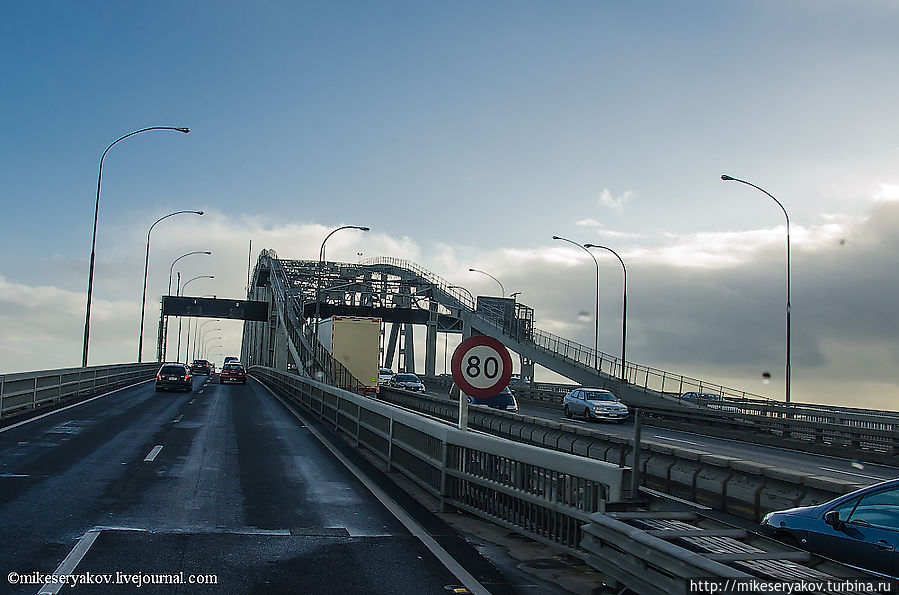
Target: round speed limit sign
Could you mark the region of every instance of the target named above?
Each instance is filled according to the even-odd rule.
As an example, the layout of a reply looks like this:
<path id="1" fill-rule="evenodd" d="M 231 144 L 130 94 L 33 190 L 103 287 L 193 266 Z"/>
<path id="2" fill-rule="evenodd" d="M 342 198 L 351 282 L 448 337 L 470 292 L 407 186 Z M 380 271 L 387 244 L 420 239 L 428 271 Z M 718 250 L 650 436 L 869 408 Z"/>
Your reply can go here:
<path id="1" fill-rule="evenodd" d="M 496 339 L 485 336 L 476 336 L 463 341 L 453 353 L 451 367 L 453 380 L 462 391 L 470 396 L 480 398 L 494 396 L 508 384 L 512 374 L 512 363 L 510 354 L 504 345 Z"/>

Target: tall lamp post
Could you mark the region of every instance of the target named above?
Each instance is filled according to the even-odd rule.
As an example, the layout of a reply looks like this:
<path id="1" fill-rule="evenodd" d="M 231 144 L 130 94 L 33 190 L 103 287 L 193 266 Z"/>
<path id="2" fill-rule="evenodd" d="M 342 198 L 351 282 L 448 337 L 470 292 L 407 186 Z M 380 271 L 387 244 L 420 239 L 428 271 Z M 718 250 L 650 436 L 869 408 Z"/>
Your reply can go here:
<path id="1" fill-rule="evenodd" d="M 501 290 L 501 294 L 504 299 L 505 297 L 505 293 L 503 285 L 497 278 L 490 274 L 484 271 L 472 268 L 469 268 L 469 272 L 475 272 L 483 274 L 489 277 L 499 284 Z"/>
<path id="2" fill-rule="evenodd" d="M 192 278 L 184 282 L 179 289 L 178 295 L 180 296 L 183 295 L 183 291 L 189 283 L 199 279 L 206 278 L 214 279 L 214 275 L 205 275 Z M 179 315 L 179 325 L 178 336 L 177 353 L 178 361 L 180 361 L 180 354 L 181 332 L 181 318 Z"/>
<path id="3" fill-rule="evenodd" d="M 90 257 L 89 275 L 86 305 L 85 326 L 84 330 L 83 345 L 82 367 L 86 367 L 88 362 L 89 335 L 92 291 L 95 263 L 95 251 L 97 231 L 102 170 L 104 159 L 109 150 L 117 143 L 131 136 L 144 132 L 155 130 L 171 130 L 189 134 L 190 129 L 185 127 L 147 127 L 124 135 L 112 142 L 103 153 L 100 160 L 98 174 L 98 181 L 93 224 L 91 256 Z"/>
<path id="4" fill-rule="evenodd" d="M 320 317 L 321 289 L 321 282 L 323 263 L 325 255 L 325 244 L 330 237 L 341 230 L 350 229 L 354 229 L 366 232 L 371 229 L 365 226 L 347 225 L 335 229 L 328 234 L 324 239 L 321 245 L 318 266 L 316 282 L 315 337 L 316 342 L 318 340 L 318 336 Z"/>
<path id="5" fill-rule="evenodd" d="M 174 265 L 180 260 L 189 256 L 199 254 L 211 255 L 212 251 L 193 251 L 184 254 L 175 259 L 171 264 L 167 294 L 165 294 L 171 296 L 172 282 L 172 276 L 174 272 Z M 167 316 L 166 321 L 163 329 L 159 330 L 162 335 L 162 359 L 167 360 Z M 180 286 L 180 272 L 179 275 L 179 279 L 177 287 Z"/>
<path id="6" fill-rule="evenodd" d="M 596 271 L 595 280 L 595 321 L 594 344 L 594 368 L 599 369 L 598 346 L 599 320 L 599 270 L 598 263 L 594 255 L 585 246 L 566 238 L 553 235 L 553 239 L 567 242 L 580 248 L 590 255 L 594 262 Z"/>
<path id="7" fill-rule="evenodd" d="M 192 214 L 203 215 L 204 211 L 197 211 L 183 210 L 168 214 L 156 220 L 150 227 L 148 231 L 147 240 L 143 284 L 139 342 L 138 363 L 142 363 L 142 346 L 144 329 L 145 309 L 148 269 L 150 246 L 150 235 L 154 227 L 163 220 L 170 217 L 181 214 Z"/>
<path id="8" fill-rule="evenodd" d="M 786 220 L 786 290 L 787 294 L 786 309 L 786 353 L 785 376 L 785 402 L 790 404 L 791 366 L 791 273 L 790 250 L 790 223 L 788 214 L 783 204 L 766 190 L 754 184 L 744 180 L 735 178 L 728 175 L 721 175 L 721 179 L 725 181 L 735 181 L 752 187 L 762 192 L 772 199 L 782 210 Z"/>
<path id="9" fill-rule="evenodd" d="M 627 382 L 626 367 L 626 339 L 627 317 L 627 272 L 625 264 L 619 254 L 609 247 L 587 243 L 583 246 L 588 249 L 591 248 L 598 248 L 607 250 L 617 257 L 622 266 L 623 272 L 623 292 L 622 325 L 622 337 L 621 360 L 622 364 L 621 373 L 621 378 L 623 382 Z"/>
<path id="10" fill-rule="evenodd" d="M 195 325 L 194 334 L 194 345 L 195 347 L 193 356 L 195 360 L 200 357 L 199 348 L 199 343 L 201 342 L 204 335 L 203 327 L 210 323 L 215 322 L 219 322 L 219 319 L 212 319 Z M 222 330 L 220 329 L 208 329 L 211 330 Z"/>

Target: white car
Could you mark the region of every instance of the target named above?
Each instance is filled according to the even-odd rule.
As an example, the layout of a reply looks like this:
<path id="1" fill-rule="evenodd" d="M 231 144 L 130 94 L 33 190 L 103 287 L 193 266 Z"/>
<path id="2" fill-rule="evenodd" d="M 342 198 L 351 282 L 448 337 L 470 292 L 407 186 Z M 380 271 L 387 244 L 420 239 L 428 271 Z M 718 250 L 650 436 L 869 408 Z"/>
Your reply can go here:
<path id="1" fill-rule="evenodd" d="M 378 382 L 379 386 L 387 385 L 395 373 L 389 368 L 380 367 L 379 371 Z"/>
<path id="2" fill-rule="evenodd" d="M 721 404 L 725 402 L 720 394 L 705 392 L 685 392 L 679 397 L 682 401 L 711 409 L 733 413 L 738 412 L 737 408 L 733 406 Z"/>
<path id="3" fill-rule="evenodd" d="M 579 388 L 569 392 L 563 399 L 563 408 L 565 417 L 570 418 L 576 415 L 583 415 L 586 421 L 599 420 L 615 421 L 623 424 L 628 418 L 628 409 L 614 394 L 607 390 L 596 388 Z"/>

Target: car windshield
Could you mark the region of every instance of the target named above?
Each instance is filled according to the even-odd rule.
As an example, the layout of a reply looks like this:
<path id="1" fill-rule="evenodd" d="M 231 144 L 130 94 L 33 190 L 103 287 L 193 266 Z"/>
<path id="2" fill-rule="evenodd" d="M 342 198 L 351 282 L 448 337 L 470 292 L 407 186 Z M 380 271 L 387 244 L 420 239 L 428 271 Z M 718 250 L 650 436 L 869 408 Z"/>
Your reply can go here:
<path id="1" fill-rule="evenodd" d="M 230 363 L 224 365 L 223 370 L 242 370 L 243 368 L 240 364 L 236 364 Z"/>
<path id="2" fill-rule="evenodd" d="M 611 393 L 606 391 L 585 391 L 585 396 L 586 400 L 591 401 L 617 402 L 617 398 Z"/>
<path id="3" fill-rule="evenodd" d="M 421 382 L 417 376 L 410 374 L 399 374 L 395 377 L 397 382 Z"/>
<path id="4" fill-rule="evenodd" d="M 182 366 L 164 366 L 159 373 L 164 374 L 177 375 L 181 375 L 185 373 L 185 368 Z"/>

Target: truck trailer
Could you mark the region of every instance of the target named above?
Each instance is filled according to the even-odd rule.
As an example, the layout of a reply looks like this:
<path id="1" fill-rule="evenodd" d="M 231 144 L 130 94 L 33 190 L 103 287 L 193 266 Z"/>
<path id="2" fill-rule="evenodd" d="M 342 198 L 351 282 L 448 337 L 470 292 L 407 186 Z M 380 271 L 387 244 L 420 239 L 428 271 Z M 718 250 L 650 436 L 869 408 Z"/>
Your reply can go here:
<path id="1" fill-rule="evenodd" d="M 328 351 L 334 360 L 340 363 L 352 377 L 360 383 L 364 392 L 378 392 L 379 377 L 382 319 L 375 317 L 335 316 L 319 322 L 319 341 Z M 332 371 L 332 376 L 341 388 L 354 391 L 353 381 L 336 367 Z"/>

